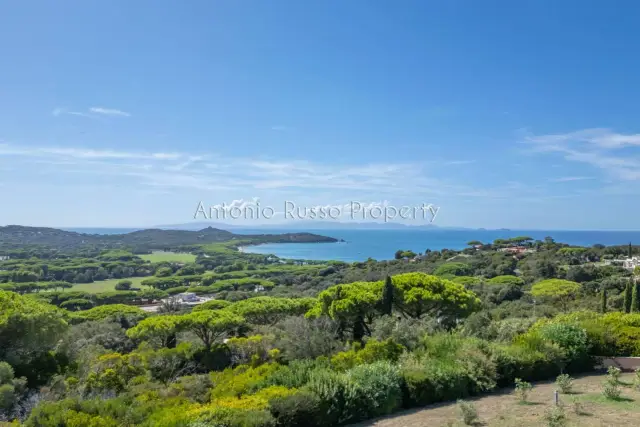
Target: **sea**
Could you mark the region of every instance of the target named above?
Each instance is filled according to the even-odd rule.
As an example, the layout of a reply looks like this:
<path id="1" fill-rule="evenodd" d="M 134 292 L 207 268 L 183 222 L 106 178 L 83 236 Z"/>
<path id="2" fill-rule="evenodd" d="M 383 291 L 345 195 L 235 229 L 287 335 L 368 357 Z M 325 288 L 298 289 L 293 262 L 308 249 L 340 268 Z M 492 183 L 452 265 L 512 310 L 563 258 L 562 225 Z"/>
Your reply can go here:
<path id="1" fill-rule="evenodd" d="M 267 244 L 244 247 L 243 251 L 250 253 L 271 254 L 283 258 L 307 260 L 336 260 L 348 262 L 364 261 L 370 258 L 377 260 L 393 259 L 396 250 L 411 250 L 417 253 L 427 250 L 454 249 L 458 250 L 466 247 L 468 242 L 474 240 L 489 243 L 499 238 L 526 236 L 541 240 L 548 236 L 552 237 L 555 241 L 580 246 L 591 246 L 595 244 L 612 245 L 640 244 L 640 231 L 578 231 L 556 230 L 499 230 L 467 229 L 463 230 L 451 229 L 395 229 L 391 230 L 379 229 L 341 229 L 337 230 L 325 229 L 318 230 L 256 229 L 232 229 L 235 234 L 273 234 L 305 231 L 344 240 L 338 243 L 301 243 Z M 140 229 L 90 228 L 77 228 L 66 230 L 94 234 L 117 234 L 130 232 Z"/>

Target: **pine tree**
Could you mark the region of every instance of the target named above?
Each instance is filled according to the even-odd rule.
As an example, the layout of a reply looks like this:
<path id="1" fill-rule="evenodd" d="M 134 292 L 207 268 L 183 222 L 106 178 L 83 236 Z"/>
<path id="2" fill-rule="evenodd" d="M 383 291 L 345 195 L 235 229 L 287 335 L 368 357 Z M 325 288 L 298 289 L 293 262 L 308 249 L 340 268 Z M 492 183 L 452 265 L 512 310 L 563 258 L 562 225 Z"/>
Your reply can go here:
<path id="1" fill-rule="evenodd" d="M 623 309 L 624 307 L 624 312 L 629 313 L 631 309 L 632 290 L 631 281 L 629 281 L 626 286 L 624 296 L 624 304 Z"/>
<path id="2" fill-rule="evenodd" d="M 602 313 L 606 313 L 607 309 L 607 290 L 605 289 L 603 289 L 601 295 L 601 311 Z"/>
<path id="3" fill-rule="evenodd" d="M 631 303 L 631 308 L 630 312 L 635 313 L 640 313 L 640 302 L 638 292 L 639 291 L 637 282 L 632 285 L 633 287 Z"/>
<path id="4" fill-rule="evenodd" d="M 394 292 L 393 283 L 391 277 L 387 275 L 385 282 L 383 290 L 382 301 L 382 315 L 391 315 L 392 313 Z"/>

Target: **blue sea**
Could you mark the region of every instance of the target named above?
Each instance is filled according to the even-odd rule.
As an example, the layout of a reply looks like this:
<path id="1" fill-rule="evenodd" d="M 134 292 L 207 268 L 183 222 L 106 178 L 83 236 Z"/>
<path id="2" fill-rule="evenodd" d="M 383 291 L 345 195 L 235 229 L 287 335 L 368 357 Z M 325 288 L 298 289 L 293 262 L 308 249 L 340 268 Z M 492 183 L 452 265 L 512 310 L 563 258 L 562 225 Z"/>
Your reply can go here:
<path id="1" fill-rule="evenodd" d="M 572 231 L 550 230 L 503 230 L 405 229 L 386 230 L 374 229 L 305 230 L 269 229 L 250 229 L 232 229 L 235 234 L 273 234 L 305 231 L 344 240 L 340 243 L 302 243 L 266 244 L 242 248 L 245 252 L 275 255 L 282 258 L 314 260 L 338 260 L 347 262 L 364 261 L 370 257 L 377 260 L 393 259 L 395 252 L 399 249 L 423 252 L 427 249 L 435 250 L 448 249 L 464 249 L 468 241 L 477 240 L 488 244 L 496 239 L 523 236 L 542 240 L 548 236 L 559 242 L 582 246 L 590 246 L 596 244 L 611 245 L 640 244 L 640 231 Z M 66 230 L 94 234 L 119 234 L 140 230 L 133 228 L 75 228 Z"/>
<path id="2" fill-rule="evenodd" d="M 538 230 L 532 231 L 520 230 L 368 230 L 305 230 L 314 233 L 345 240 L 345 243 L 297 243 L 257 245 L 243 248 L 245 252 L 275 255 L 282 258 L 316 260 L 338 260 L 347 262 L 364 261 L 370 257 L 376 260 L 393 259 L 395 252 L 399 249 L 423 252 L 427 249 L 440 250 L 445 248 L 458 250 L 467 247 L 466 243 L 473 240 L 489 243 L 496 239 L 523 236 L 541 240 L 550 235 L 555 241 L 572 245 L 589 246 L 596 244 L 611 245 L 640 244 L 640 231 L 550 231 Z M 269 233 L 287 232 L 287 230 L 268 230 Z M 257 230 L 246 231 L 241 233 L 257 233 Z M 260 233 L 266 233 L 263 229 Z"/>

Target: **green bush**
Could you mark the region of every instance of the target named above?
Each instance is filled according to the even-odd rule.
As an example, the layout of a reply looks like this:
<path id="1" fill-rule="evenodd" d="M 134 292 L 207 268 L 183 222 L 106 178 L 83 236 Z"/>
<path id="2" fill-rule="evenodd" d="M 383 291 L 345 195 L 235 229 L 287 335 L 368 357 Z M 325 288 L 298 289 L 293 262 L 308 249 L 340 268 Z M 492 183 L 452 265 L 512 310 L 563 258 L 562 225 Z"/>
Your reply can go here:
<path id="1" fill-rule="evenodd" d="M 275 385 L 299 389 L 306 385 L 309 381 L 314 371 L 326 369 L 329 369 L 330 365 L 327 360 L 318 359 L 316 360 L 297 360 L 292 362 L 285 366 L 281 366 L 261 383 L 258 387 L 265 387 Z"/>
<path id="2" fill-rule="evenodd" d="M 404 360 L 402 366 L 402 374 L 405 386 L 405 405 L 409 407 L 416 406 L 423 406 L 434 403 L 466 397 L 470 394 L 470 379 L 464 368 L 454 360 L 427 358 L 423 360 L 412 357 Z"/>
<path id="3" fill-rule="evenodd" d="M 313 372 L 310 378 L 306 388 L 320 399 L 322 409 L 321 416 L 326 425 L 338 425 L 343 420 L 343 416 L 345 405 L 345 385 L 344 376 L 328 369 L 320 369 Z"/>
<path id="4" fill-rule="evenodd" d="M 371 364 L 358 366 L 348 371 L 345 375 L 345 389 L 344 393 L 345 405 L 343 418 L 351 422 L 367 419 L 389 414 L 401 406 L 402 401 L 401 384 L 401 378 L 398 367 L 386 361 L 382 361 Z"/>
<path id="5" fill-rule="evenodd" d="M 219 427 L 274 427 L 276 423 L 270 412 L 263 410 L 254 410 L 220 407 L 216 407 L 205 412 L 198 417 L 198 420 L 204 422 L 202 426 Z"/>
<path id="6" fill-rule="evenodd" d="M 69 310 L 73 311 L 78 310 L 84 310 L 92 308 L 94 304 L 90 300 L 86 299 L 70 299 L 60 304 L 60 307 Z"/>
<path id="7" fill-rule="evenodd" d="M 462 400 L 459 400 L 457 404 L 458 410 L 460 414 L 460 417 L 465 425 L 470 425 L 468 426 L 475 425 L 478 421 L 478 413 L 473 403 Z"/>
<path id="8" fill-rule="evenodd" d="M 557 363 L 542 352 L 531 349 L 522 345 L 515 344 L 513 345 L 495 345 L 492 349 L 492 359 L 496 365 L 498 386 L 504 387 L 512 384 L 517 377 L 528 381 L 533 381 L 547 379 L 559 374 L 560 370 Z"/>
<path id="9" fill-rule="evenodd" d="M 557 377 L 555 382 L 558 387 L 563 394 L 568 394 L 572 392 L 573 386 L 573 379 L 567 374 L 562 374 Z"/>
<path id="10" fill-rule="evenodd" d="M 372 339 L 366 343 L 365 348 L 359 349 L 356 344 L 352 350 L 341 352 L 331 358 L 331 363 L 334 368 L 341 371 L 349 369 L 361 364 L 372 363 L 378 361 L 384 360 L 396 362 L 404 350 L 403 346 L 394 342 L 391 338 L 384 341 L 379 341 Z"/>
<path id="11" fill-rule="evenodd" d="M 519 378 L 515 378 L 515 392 L 520 402 L 523 403 L 527 402 L 528 396 L 533 387 L 530 382 L 523 381 Z"/>
<path id="12" fill-rule="evenodd" d="M 4 384 L 8 384 L 11 383 L 14 377 L 14 371 L 11 365 L 5 362 L 0 362 L 0 385 Z"/>
<path id="13" fill-rule="evenodd" d="M 4 411 L 9 411 L 13 406 L 16 400 L 15 390 L 12 384 L 4 384 L 0 386 L 0 415 Z"/>
<path id="14" fill-rule="evenodd" d="M 271 413 L 276 421 L 276 426 L 281 427 L 321 427 L 325 425 L 322 415 L 322 403 L 319 397 L 310 392 L 304 391 L 289 396 L 274 398 L 269 403 Z"/>
<path id="15" fill-rule="evenodd" d="M 548 427 L 562 427 L 566 426 L 568 421 L 564 409 L 560 406 L 555 406 L 545 412 L 544 418 Z"/>
<path id="16" fill-rule="evenodd" d="M 588 337 L 585 329 L 575 324 L 553 323 L 547 323 L 539 328 L 537 331 L 542 339 L 553 343 L 559 346 L 565 353 L 566 370 L 574 372 L 589 370 L 593 368 L 594 363 L 588 353 Z"/>

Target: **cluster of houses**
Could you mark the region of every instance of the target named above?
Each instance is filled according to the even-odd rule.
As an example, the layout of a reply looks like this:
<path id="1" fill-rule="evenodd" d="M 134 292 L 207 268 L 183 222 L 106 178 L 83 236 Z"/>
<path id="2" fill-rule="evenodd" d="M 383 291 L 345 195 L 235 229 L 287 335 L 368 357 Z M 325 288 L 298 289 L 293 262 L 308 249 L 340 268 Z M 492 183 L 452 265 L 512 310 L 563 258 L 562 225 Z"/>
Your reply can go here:
<path id="1" fill-rule="evenodd" d="M 518 255 L 535 252 L 535 249 L 530 248 L 522 246 L 510 246 L 512 247 L 501 248 L 497 250 L 500 252 L 505 252 L 510 253 L 514 255 Z"/>
<path id="2" fill-rule="evenodd" d="M 270 256 L 266 258 L 266 262 L 272 263 L 283 264 L 287 264 L 287 261 L 274 256 Z M 306 265 L 310 264 L 306 261 L 302 260 L 293 260 L 293 264 L 296 265 Z"/>

